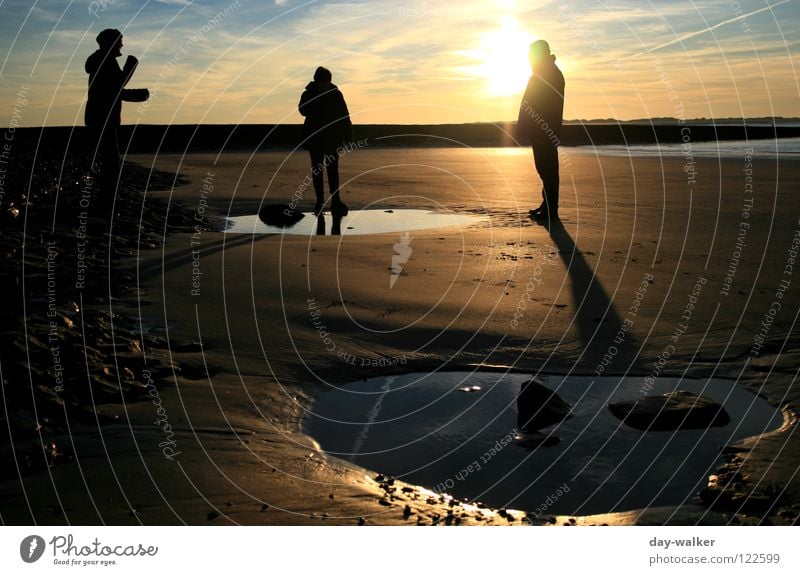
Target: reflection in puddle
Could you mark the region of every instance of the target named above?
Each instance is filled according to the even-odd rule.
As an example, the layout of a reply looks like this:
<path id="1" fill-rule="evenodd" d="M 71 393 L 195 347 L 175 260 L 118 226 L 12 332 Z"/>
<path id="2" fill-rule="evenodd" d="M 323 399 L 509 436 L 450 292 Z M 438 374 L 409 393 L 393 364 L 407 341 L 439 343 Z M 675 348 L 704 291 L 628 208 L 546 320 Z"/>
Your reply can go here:
<path id="1" fill-rule="evenodd" d="M 399 232 L 450 227 L 463 227 L 487 222 L 489 217 L 469 214 L 443 213 L 417 209 L 399 209 L 395 210 L 351 210 L 349 214 L 340 219 L 331 217 L 329 213 L 318 219 L 312 212 L 304 212 L 305 217 L 296 224 L 290 227 L 267 226 L 256 215 L 241 216 L 228 219 L 229 226 L 225 233 L 260 234 L 321 235 L 327 233 L 334 235 L 356 235 Z"/>
<path id="2" fill-rule="evenodd" d="M 623 425 L 607 408 L 608 403 L 641 397 L 644 378 L 546 376 L 543 381 L 571 406 L 571 417 L 552 427 L 539 430 L 536 437 L 518 430 L 517 401 L 521 386 L 531 375 L 491 373 L 448 372 L 381 377 L 349 384 L 322 394 L 307 420 L 307 431 L 328 453 L 415 484 L 493 506 L 533 511 L 546 506 L 546 513 L 587 514 L 683 503 L 704 487 L 724 445 L 777 428 L 783 422 L 780 412 L 730 380 L 657 379 L 649 394 L 660 394 L 680 389 L 707 396 L 722 404 L 730 416 L 728 425 L 700 430 L 645 432 Z"/>

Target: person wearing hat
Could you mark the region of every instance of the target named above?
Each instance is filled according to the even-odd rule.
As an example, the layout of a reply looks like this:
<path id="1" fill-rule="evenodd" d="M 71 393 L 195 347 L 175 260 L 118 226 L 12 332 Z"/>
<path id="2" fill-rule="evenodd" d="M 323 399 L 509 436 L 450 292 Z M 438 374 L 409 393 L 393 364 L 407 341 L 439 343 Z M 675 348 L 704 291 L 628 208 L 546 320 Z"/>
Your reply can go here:
<path id="1" fill-rule="evenodd" d="M 105 29 L 98 34 L 96 38 L 99 48 L 86 59 L 85 70 L 89 76 L 88 87 L 88 98 L 85 110 L 85 124 L 89 130 L 92 142 L 93 164 L 100 162 L 100 185 L 103 193 L 101 197 L 105 203 L 111 204 L 119 176 L 121 166 L 118 143 L 118 130 L 121 123 L 121 111 L 122 101 L 140 102 L 149 99 L 149 91 L 145 89 L 126 89 L 139 61 L 133 56 L 129 55 L 122 70 L 116 59 L 121 56 L 121 49 L 123 45 L 123 34 L 117 29 Z"/>
<path id="2" fill-rule="evenodd" d="M 546 41 L 538 40 L 530 45 L 529 55 L 532 71 L 520 108 L 517 126 L 517 136 L 521 143 L 529 143 L 532 147 L 535 166 L 543 185 L 541 206 L 530 211 L 531 217 L 548 221 L 558 219 L 559 187 L 559 173 L 558 148 L 563 116 L 564 93 L 565 81 L 562 73 L 555 63 L 555 55 L 550 54 L 550 47 Z"/>
<path id="3" fill-rule="evenodd" d="M 309 151 L 312 167 L 312 180 L 316 196 L 314 212 L 318 217 L 323 211 L 325 202 L 324 192 L 323 171 L 327 172 L 331 198 L 331 211 L 334 216 L 342 216 L 347 214 L 348 208 L 341 199 L 339 193 L 339 177 L 338 166 L 340 149 L 352 140 L 352 126 L 347 106 L 343 95 L 336 85 L 332 83 L 332 73 L 324 67 L 317 67 L 312 81 L 307 85 L 302 95 L 298 106 L 300 114 L 304 116 L 304 146 Z"/>

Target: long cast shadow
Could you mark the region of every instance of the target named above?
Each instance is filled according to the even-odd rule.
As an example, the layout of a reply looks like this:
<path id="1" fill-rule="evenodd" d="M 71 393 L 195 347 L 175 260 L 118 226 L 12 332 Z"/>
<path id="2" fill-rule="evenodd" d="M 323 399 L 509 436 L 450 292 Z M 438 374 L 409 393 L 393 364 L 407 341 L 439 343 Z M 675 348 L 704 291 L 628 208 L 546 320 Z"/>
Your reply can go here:
<path id="1" fill-rule="evenodd" d="M 604 353 L 620 329 L 622 320 L 605 289 L 565 228 L 560 220 L 555 220 L 549 224 L 549 234 L 557 249 L 569 273 L 571 290 L 574 302 L 577 307 L 575 314 L 575 323 L 581 343 L 586 350 L 594 342 L 601 346 L 600 353 Z M 633 334 L 627 333 L 626 340 L 629 344 L 633 342 Z"/>

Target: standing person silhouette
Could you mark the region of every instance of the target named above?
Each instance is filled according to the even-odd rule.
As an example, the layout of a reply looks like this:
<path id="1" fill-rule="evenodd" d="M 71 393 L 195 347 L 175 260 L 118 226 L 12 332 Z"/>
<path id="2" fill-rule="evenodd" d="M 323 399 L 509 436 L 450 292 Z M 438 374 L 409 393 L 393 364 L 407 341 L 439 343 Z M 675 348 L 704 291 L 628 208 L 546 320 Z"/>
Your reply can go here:
<path id="1" fill-rule="evenodd" d="M 85 123 L 89 130 L 93 148 L 93 164 L 99 160 L 100 168 L 101 204 L 111 205 L 119 176 L 121 166 L 118 141 L 118 130 L 121 123 L 121 111 L 122 101 L 140 102 L 149 99 L 149 91 L 145 89 L 125 89 L 138 64 L 138 60 L 132 55 L 128 56 L 124 67 L 122 70 L 116 60 L 121 54 L 123 35 L 118 29 L 105 29 L 98 34 L 96 38 L 99 48 L 86 59 L 85 70 L 89 75 L 88 99 L 85 111 Z"/>
<path id="2" fill-rule="evenodd" d="M 517 136 L 521 143 L 529 143 L 532 147 L 535 165 L 543 185 L 541 206 L 530 211 L 531 217 L 547 221 L 558 219 L 559 187 L 559 173 L 558 148 L 563 116 L 564 91 L 565 83 L 563 75 L 555 63 L 555 56 L 551 54 L 548 42 L 539 40 L 530 45 L 529 55 L 532 71 L 520 108 L 517 126 Z"/>
<path id="3" fill-rule="evenodd" d="M 327 171 L 328 180 L 331 196 L 331 212 L 336 216 L 343 216 L 347 214 L 348 209 L 339 196 L 339 149 L 352 140 L 352 126 L 347 106 L 344 97 L 336 85 L 332 83 L 332 73 L 324 67 L 318 67 L 315 72 L 313 81 L 307 85 L 302 95 L 298 106 L 300 114 L 304 116 L 304 144 L 310 155 L 312 170 L 312 179 L 316 197 L 314 214 L 318 216 L 323 212 L 325 203 L 323 175 L 323 170 Z"/>

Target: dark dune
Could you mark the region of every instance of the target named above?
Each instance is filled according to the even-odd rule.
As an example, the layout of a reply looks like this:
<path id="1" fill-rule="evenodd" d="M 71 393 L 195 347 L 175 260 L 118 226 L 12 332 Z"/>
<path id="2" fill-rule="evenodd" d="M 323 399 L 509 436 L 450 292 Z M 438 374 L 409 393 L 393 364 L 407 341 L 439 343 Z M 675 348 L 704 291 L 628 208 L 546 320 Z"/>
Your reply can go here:
<path id="1" fill-rule="evenodd" d="M 121 148 L 129 153 L 177 153 L 209 151 L 250 151 L 302 147 L 302 126 L 293 124 L 279 125 L 244 124 L 240 125 L 151 125 L 121 126 Z M 664 123 L 568 123 L 563 127 L 560 139 L 562 144 L 567 146 L 590 145 L 680 143 L 688 132 L 693 142 L 800 137 L 800 126 L 752 124 L 740 124 Z M 354 136 L 366 147 L 512 147 L 517 145 L 513 138 L 514 122 L 499 123 L 423 125 L 354 125 Z M 50 146 L 63 149 L 83 139 L 83 127 L 17 128 L 16 133 L 17 140 L 32 143 L 41 140 Z"/>

